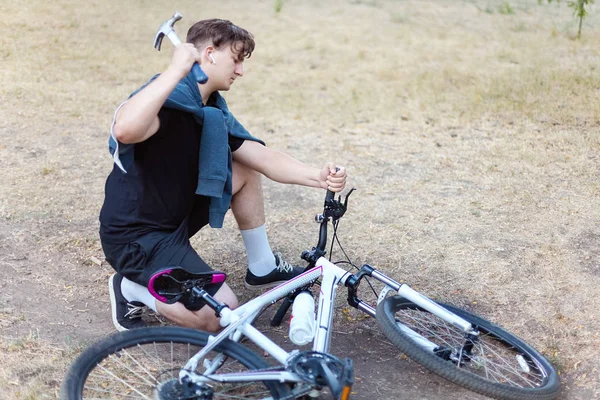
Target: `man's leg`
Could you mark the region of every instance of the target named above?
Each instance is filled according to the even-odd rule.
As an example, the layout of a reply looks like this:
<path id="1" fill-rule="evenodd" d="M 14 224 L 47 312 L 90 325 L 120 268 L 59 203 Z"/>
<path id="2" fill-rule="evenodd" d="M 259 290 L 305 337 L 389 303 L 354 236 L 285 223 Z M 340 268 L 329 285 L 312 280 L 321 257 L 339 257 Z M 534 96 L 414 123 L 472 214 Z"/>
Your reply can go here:
<path id="1" fill-rule="evenodd" d="M 127 311 L 123 311 L 119 314 L 126 314 L 119 320 L 114 311 L 117 309 L 113 303 L 113 322 L 119 331 L 144 327 L 145 325 L 141 320 L 141 309 L 135 310 L 144 305 L 180 326 L 213 332 L 217 332 L 220 328 L 219 320 L 212 309 L 205 305 L 200 310 L 194 311 L 187 309 L 182 303 L 166 304 L 154 298 L 147 288 L 115 273 L 110 280 L 110 284 L 120 285 L 120 291 L 118 288 L 111 290 L 111 302 L 117 301 L 126 302 L 122 307 L 128 307 Z M 225 282 L 213 296 L 217 300 L 228 305 L 232 309 L 237 308 L 238 304 L 237 298 L 229 286 Z M 127 312 L 135 311 L 139 311 L 139 315 L 127 315 Z"/>
<path id="2" fill-rule="evenodd" d="M 267 237 L 266 231 L 263 194 L 262 189 L 262 175 L 234 161 L 233 166 L 233 197 L 231 203 L 231 208 L 240 229 L 247 253 L 249 271 L 258 276 L 266 275 L 276 268 L 276 262 Z"/>
<path id="3" fill-rule="evenodd" d="M 264 200 L 262 186 L 262 175 L 258 172 L 248 168 L 236 161 L 233 161 L 232 176 L 233 196 L 231 203 L 231 208 L 240 229 L 245 230 L 253 229 L 265 224 Z"/>
<path id="4" fill-rule="evenodd" d="M 298 267 L 294 267 L 282 259 L 280 254 L 273 255 L 266 232 L 264 206 L 264 200 L 262 188 L 262 175 L 255 171 L 237 162 L 233 161 L 233 197 L 231 203 L 231 208 L 240 230 L 246 249 L 248 260 L 248 270 L 245 283 L 247 288 L 264 288 L 276 285 L 301 273 L 303 269 Z"/>

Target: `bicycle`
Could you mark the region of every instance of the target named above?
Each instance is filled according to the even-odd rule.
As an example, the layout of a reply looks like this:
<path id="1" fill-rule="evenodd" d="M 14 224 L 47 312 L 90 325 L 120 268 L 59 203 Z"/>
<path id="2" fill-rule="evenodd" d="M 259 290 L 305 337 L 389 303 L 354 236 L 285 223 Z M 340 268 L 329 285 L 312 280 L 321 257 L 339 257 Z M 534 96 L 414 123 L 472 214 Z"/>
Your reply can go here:
<path id="1" fill-rule="evenodd" d="M 176 267 L 161 271 L 152 278 L 149 288 L 159 300 L 171 303 L 188 296 L 200 296 L 220 317 L 223 330 L 215 335 L 179 327 L 152 327 L 116 333 L 86 349 L 73 364 L 62 387 L 63 397 L 69 399 L 96 398 L 214 399 L 223 398 L 292 399 L 315 395 L 321 389 L 328 388 L 335 399 L 348 399 L 353 381 L 353 363 L 348 359 L 343 361 L 329 354 L 336 289 L 343 285 L 348 289 L 348 303 L 376 319 L 385 336 L 404 354 L 431 371 L 467 389 L 498 399 L 554 399 L 558 394 L 560 383 L 557 371 L 546 358 L 519 338 L 482 318 L 453 306 L 433 301 L 404 284 L 397 282 L 366 263 L 353 274 L 326 259 L 327 229 L 330 221 L 334 228 L 332 243 L 336 240 L 339 221 L 346 211 L 351 189 L 342 202 L 341 196 L 336 200 L 332 192 L 327 192 L 323 212 L 316 217 L 320 225 L 318 245 L 301 255 L 309 264 L 303 274 L 274 288 L 233 310 L 208 295 L 204 288 L 225 279 L 225 274 L 217 271 L 194 276 Z M 264 309 L 283 298 L 284 302 L 270 324 L 278 325 L 295 299 L 313 287 L 321 279 L 315 328 L 311 331 L 312 350 L 286 352 L 252 325 Z M 379 281 L 383 286 L 374 306 L 358 298 L 358 288 L 363 280 Z M 275 365 L 269 365 L 263 358 L 240 343 L 242 339 L 251 341 L 275 359 Z"/>

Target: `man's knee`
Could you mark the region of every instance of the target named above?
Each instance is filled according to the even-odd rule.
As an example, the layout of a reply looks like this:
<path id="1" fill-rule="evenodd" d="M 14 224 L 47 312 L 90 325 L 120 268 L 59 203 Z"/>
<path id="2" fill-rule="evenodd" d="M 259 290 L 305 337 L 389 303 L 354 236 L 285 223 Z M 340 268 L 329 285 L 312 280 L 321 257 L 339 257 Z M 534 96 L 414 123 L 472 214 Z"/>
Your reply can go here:
<path id="1" fill-rule="evenodd" d="M 237 297 L 230 287 L 225 283 L 224 283 L 215 294 L 213 297 L 218 301 L 222 303 L 227 304 L 230 309 L 236 309 L 239 305 Z"/>
<path id="2" fill-rule="evenodd" d="M 198 319 L 198 324 L 202 326 L 202 327 L 197 328 L 211 332 L 216 332 L 221 329 L 220 320 L 216 315 L 214 310 L 207 305 L 206 305 L 194 313 Z M 238 307 L 238 301 L 236 296 L 228 285 L 224 284 L 213 297 L 218 301 L 227 305 L 232 310 Z"/>
<path id="3" fill-rule="evenodd" d="M 232 166 L 233 180 L 235 185 L 236 182 L 242 186 L 249 183 L 256 182 L 260 182 L 262 176 L 259 172 L 248 167 L 234 160 Z"/>
<path id="4" fill-rule="evenodd" d="M 220 320 L 216 316 L 214 310 L 207 306 L 205 306 L 197 311 L 193 312 L 195 319 L 193 323 L 194 328 L 205 331 L 214 333 L 220 331 Z"/>

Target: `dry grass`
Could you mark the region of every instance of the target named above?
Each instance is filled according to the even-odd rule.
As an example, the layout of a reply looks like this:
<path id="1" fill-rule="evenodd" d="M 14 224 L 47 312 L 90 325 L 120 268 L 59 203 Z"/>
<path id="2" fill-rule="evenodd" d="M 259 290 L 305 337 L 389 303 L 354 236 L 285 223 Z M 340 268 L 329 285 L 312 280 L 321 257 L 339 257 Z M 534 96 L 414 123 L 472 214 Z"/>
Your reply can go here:
<path id="1" fill-rule="evenodd" d="M 31 332 L 18 340 L 0 340 L 0 362 L 2 366 L 0 373 L 0 385 L 3 389 L 0 398 L 5 399 L 53 399 L 58 398 L 59 390 L 65 370 L 68 365 L 69 360 L 76 356 L 77 352 L 58 347 L 48 342 L 40 341 L 36 334 Z"/>
<path id="2" fill-rule="evenodd" d="M 225 17 L 249 29 L 257 38 L 257 50 L 246 64 L 246 75 L 226 97 L 236 115 L 256 136 L 316 166 L 331 158 L 349 167 L 353 185 L 360 189 L 352 198 L 350 214 L 342 223 L 342 242 L 358 262 L 368 261 L 434 296 L 468 305 L 532 342 L 559 366 L 567 386 L 562 397 L 582 400 L 599 396 L 600 296 L 599 169 L 600 131 L 599 8 L 592 8 L 580 41 L 573 40 L 574 21 L 566 4 L 538 5 L 536 0 L 509 1 L 515 14 L 501 14 L 502 1 L 289 0 L 276 15 L 273 1 L 215 3 L 183 1 L 176 5 L 185 18 L 176 28 L 182 36 L 191 22 L 204 17 Z M 93 257 L 103 259 L 97 236 L 97 214 L 103 198 L 103 182 L 111 166 L 106 150 L 107 130 L 115 105 L 169 62 L 169 46 L 158 53 L 151 47 L 155 29 L 174 11 L 152 1 L 26 2 L 1 3 L 0 74 L 0 267 L 9 272 L 0 279 L 0 325 L 3 337 L 0 379 L 6 398 L 51 398 L 72 346 L 111 332 L 105 286 L 111 268 L 88 261 Z M 314 243 L 316 226 L 309 224 L 323 194 L 309 190 L 266 183 L 268 220 L 273 246 L 293 256 Z M 208 261 L 230 272 L 233 287 L 243 274 L 243 247 L 230 217 L 222 231 L 203 231 L 195 241 Z M 34 364 L 31 371 L 23 372 L 22 359 Z M 34 348 L 46 357 L 31 357 Z M 31 341 L 30 331 L 40 332 Z"/>

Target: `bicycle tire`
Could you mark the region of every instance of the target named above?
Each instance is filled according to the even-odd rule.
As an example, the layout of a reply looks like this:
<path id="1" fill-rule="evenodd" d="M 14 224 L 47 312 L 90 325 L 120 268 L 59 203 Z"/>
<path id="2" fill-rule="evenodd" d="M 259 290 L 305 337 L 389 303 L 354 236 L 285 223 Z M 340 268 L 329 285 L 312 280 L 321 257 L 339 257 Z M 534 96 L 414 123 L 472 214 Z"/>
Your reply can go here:
<path id="1" fill-rule="evenodd" d="M 448 310 L 473 324 L 480 332 L 479 340 L 473 349 L 473 356 L 464 357 L 466 362 L 448 360 L 422 347 L 398 327 L 397 320 L 443 348 L 453 347 L 460 348 L 465 342 L 465 335 L 461 330 L 400 296 L 387 298 L 378 304 L 376 316 L 379 325 L 386 337 L 406 355 L 427 369 L 458 385 L 493 398 L 511 400 L 550 400 L 556 397 L 560 389 L 560 382 L 557 371 L 541 354 L 517 337 L 485 319 L 453 306 L 437 303 Z M 493 358 L 503 356 L 507 353 L 507 358 L 501 360 L 504 364 L 495 364 Z"/>
<path id="2" fill-rule="evenodd" d="M 178 327 L 150 327 L 116 333 L 86 349 L 75 361 L 68 372 L 61 391 L 61 398 L 67 400 L 79 400 L 87 398 L 128 398 L 156 399 L 158 387 L 166 382 L 172 383 L 189 358 L 206 345 L 209 334 L 201 331 Z M 209 359 L 218 353 L 224 353 L 229 358 L 217 372 L 240 372 L 240 368 L 253 370 L 266 368 L 270 366 L 258 355 L 242 345 L 225 339 L 209 355 Z M 257 387 L 244 384 L 244 393 L 236 394 L 229 384 L 227 397 L 233 393 L 240 398 L 272 398 L 276 399 L 287 396 L 289 392 L 287 385 L 274 381 L 256 382 Z M 222 398 L 215 390 L 214 400 Z M 249 388 L 253 397 L 245 397 Z M 178 398 L 170 394 L 169 399 Z M 210 384 L 216 388 L 219 384 Z"/>

